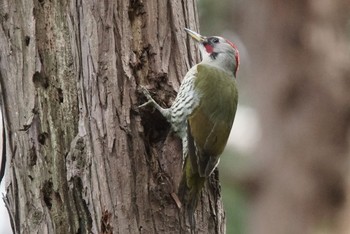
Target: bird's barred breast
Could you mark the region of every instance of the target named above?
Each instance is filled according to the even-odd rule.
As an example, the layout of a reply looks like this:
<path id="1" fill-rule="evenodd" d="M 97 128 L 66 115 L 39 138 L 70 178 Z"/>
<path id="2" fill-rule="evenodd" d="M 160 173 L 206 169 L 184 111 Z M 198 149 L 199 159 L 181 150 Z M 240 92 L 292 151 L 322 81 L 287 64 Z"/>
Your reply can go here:
<path id="1" fill-rule="evenodd" d="M 182 82 L 177 96 L 171 108 L 171 123 L 174 131 L 178 133 L 181 136 L 186 133 L 186 128 L 187 124 L 186 122 L 189 116 L 193 111 L 199 103 L 199 98 L 197 94 L 194 89 L 194 82 L 196 77 L 197 71 L 196 66 L 193 66 L 188 72 L 184 78 Z"/>

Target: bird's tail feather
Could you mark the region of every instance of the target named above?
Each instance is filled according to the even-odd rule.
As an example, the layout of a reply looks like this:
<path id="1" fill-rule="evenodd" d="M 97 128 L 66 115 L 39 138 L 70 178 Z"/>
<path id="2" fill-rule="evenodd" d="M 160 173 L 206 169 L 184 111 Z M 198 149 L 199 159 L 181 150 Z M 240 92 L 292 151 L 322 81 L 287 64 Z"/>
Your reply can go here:
<path id="1" fill-rule="evenodd" d="M 197 171 L 192 169 L 191 160 L 187 156 L 185 163 L 182 178 L 179 186 L 178 193 L 180 199 L 183 207 L 188 217 L 189 222 L 192 230 L 195 228 L 195 224 L 194 213 L 196 209 L 200 195 L 201 191 L 204 186 L 206 178 L 205 177 L 201 177 Z"/>

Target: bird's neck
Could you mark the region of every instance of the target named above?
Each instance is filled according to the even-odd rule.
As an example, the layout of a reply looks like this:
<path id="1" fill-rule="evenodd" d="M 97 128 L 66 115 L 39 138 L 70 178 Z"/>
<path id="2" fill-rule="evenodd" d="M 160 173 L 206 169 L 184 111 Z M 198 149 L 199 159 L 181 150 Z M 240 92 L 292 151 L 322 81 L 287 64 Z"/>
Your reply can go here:
<path id="1" fill-rule="evenodd" d="M 233 55 L 221 53 L 215 56 L 211 56 L 207 55 L 203 56 L 202 62 L 200 63 L 207 65 L 213 66 L 223 70 L 233 75 L 234 77 L 234 72 L 236 67 L 234 54 Z"/>

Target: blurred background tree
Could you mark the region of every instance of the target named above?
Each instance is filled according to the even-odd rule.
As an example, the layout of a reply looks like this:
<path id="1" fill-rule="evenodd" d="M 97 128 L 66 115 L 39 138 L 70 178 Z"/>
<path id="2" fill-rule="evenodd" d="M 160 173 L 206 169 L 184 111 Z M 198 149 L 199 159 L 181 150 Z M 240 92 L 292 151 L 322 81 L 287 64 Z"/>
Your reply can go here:
<path id="1" fill-rule="evenodd" d="M 348 222 L 350 215 L 350 206 L 348 200 L 350 192 L 349 173 L 350 75 L 350 54 L 349 50 L 350 14 L 348 1 L 315 0 L 301 1 L 231 1 L 225 0 L 221 1 L 199 0 L 201 33 L 205 35 L 222 35 L 238 44 L 242 59 L 242 65 L 238 75 L 238 81 L 240 89 L 240 105 L 232 132 L 231 143 L 221 161 L 220 170 L 224 201 L 227 217 L 227 234 L 244 233 L 265 234 L 298 233 L 350 233 L 350 226 Z"/>

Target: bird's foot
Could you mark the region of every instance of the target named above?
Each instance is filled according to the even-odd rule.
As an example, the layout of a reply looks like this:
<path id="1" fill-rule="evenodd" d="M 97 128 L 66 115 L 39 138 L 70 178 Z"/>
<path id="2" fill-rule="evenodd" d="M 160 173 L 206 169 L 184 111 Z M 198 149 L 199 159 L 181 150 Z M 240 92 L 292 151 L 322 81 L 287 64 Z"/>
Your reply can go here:
<path id="1" fill-rule="evenodd" d="M 166 118 L 169 123 L 171 119 L 171 112 L 170 108 L 165 109 L 160 106 L 152 97 L 149 92 L 145 87 L 141 86 L 141 90 L 148 101 L 138 106 L 138 108 L 140 108 L 144 107 L 148 105 L 151 105 L 156 109 Z"/>
<path id="2" fill-rule="evenodd" d="M 148 101 L 138 106 L 138 108 L 142 108 L 146 106 L 151 104 L 154 105 L 156 104 L 155 100 L 152 98 L 149 92 L 144 86 L 140 86 L 142 92 L 147 99 Z"/>

